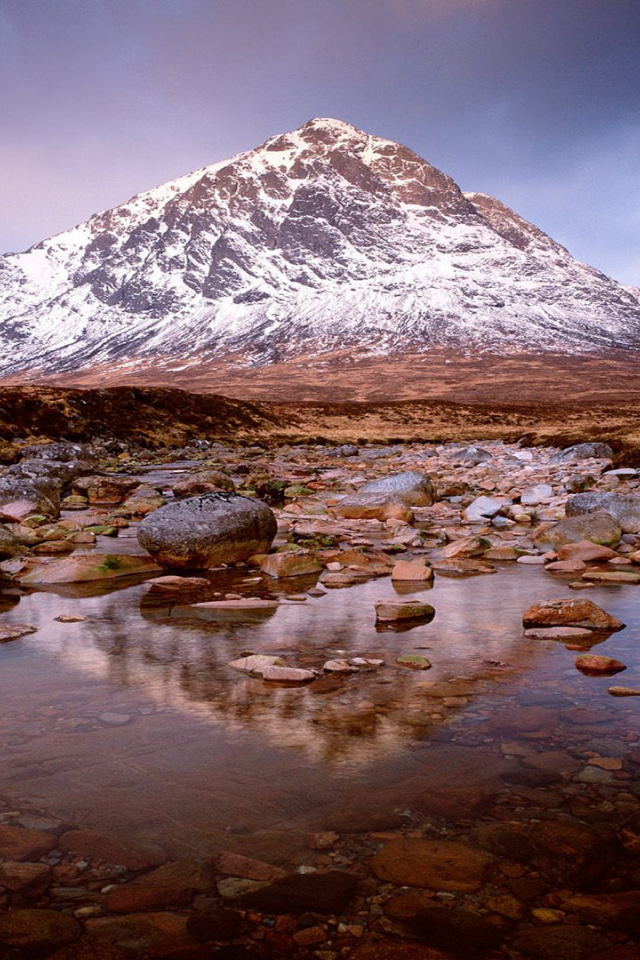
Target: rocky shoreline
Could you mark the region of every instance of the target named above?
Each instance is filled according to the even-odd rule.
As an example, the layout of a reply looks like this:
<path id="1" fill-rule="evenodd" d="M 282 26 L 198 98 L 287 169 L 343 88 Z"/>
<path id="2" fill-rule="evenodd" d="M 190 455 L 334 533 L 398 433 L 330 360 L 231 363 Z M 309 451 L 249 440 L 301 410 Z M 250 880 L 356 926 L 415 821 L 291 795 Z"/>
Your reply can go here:
<path id="1" fill-rule="evenodd" d="M 374 676 L 416 675 L 420 697 L 404 708 L 364 701 L 362 723 L 378 709 L 404 726 L 419 769 L 413 789 L 383 784 L 367 803 L 337 806 L 319 814 L 294 852 L 276 844 L 269 852 L 229 835 L 229 843 L 179 859 L 164 850 L 161 837 L 144 843 L 68 822 L 56 811 L 0 793 L 0 957 L 111 960 L 141 957 L 234 960 L 286 957 L 326 960 L 474 960 L 636 960 L 640 955 L 640 725 L 634 709 L 640 686 L 637 664 L 602 654 L 611 636 L 623 636 L 625 623 L 593 591 L 630 592 L 640 583 L 640 474 L 632 467 L 613 464 L 613 450 L 599 441 L 563 449 L 504 444 L 274 445 L 204 443 L 181 449 L 142 452 L 138 446 L 13 442 L 4 446 L 0 493 L 0 637 L 9 647 L 37 634 L 26 613 L 31 592 L 75 586 L 103 591 L 146 582 L 152 616 L 185 623 L 225 625 L 272 615 L 284 606 L 324 603 L 369 581 L 384 584 L 384 594 L 371 604 L 371 629 L 402 638 L 404 650 L 390 659 L 344 651 L 328 659 L 290 646 L 283 655 L 251 649 L 227 665 L 259 689 L 338 690 Z M 439 607 L 424 594 L 442 579 L 488 578 L 508 566 L 525 578 L 543 572 L 562 596 L 521 606 L 520 634 L 529 651 L 561 645 L 575 660 L 575 684 L 606 683 L 607 700 L 567 702 L 564 678 L 542 694 L 525 686 L 516 705 L 506 696 L 494 714 L 474 705 L 472 693 L 490 678 L 499 690 L 507 664 L 486 658 L 483 678 L 430 674 L 438 655 L 411 642 L 418 625 L 438 621 Z M 225 591 L 222 578 L 232 569 L 245 573 L 244 590 Z M 83 631 L 81 600 L 71 602 L 65 621 Z M 183 552 L 176 557 L 175 516 Z"/>

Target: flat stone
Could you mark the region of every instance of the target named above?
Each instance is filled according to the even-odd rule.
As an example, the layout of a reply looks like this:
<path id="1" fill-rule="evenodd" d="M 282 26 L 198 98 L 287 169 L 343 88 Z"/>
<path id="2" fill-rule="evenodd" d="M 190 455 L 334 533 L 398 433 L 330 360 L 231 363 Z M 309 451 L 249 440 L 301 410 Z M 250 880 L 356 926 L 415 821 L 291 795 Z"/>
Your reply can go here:
<path id="1" fill-rule="evenodd" d="M 299 914 L 309 912 L 328 914 L 338 914 L 345 910 L 357 892 L 358 877 L 339 871 L 334 870 L 327 873 L 303 874 L 290 874 L 271 884 L 242 898 L 240 904 L 244 909 L 252 909 L 274 914 Z"/>
<path id="2" fill-rule="evenodd" d="M 50 866 L 40 863 L 28 863 L 12 861 L 0 862 L 0 886 L 11 891 L 34 897 L 39 896 L 50 886 L 52 879 L 52 871 Z"/>
<path id="3" fill-rule="evenodd" d="M 627 669 L 625 664 L 614 658 L 599 655 L 589 654 L 583 654 L 576 659 L 576 668 L 587 675 L 612 675 L 623 671 Z"/>
<path id="4" fill-rule="evenodd" d="M 169 912 L 136 913 L 128 916 L 104 917 L 86 920 L 85 928 L 90 937 L 99 943 L 107 943 L 132 952 L 133 956 L 143 956 L 152 960 L 204 960 L 209 954 L 206 947 L 200 943 L 189 933 L 187 925 L 188 919 L 185 915 Z"/>
<path id="5" fill-rule="evenodd" d="M 612 686 L 608 688 L 608 693 L 613 696 L 619 697 L 634 696 L 640 696 L 640 689 L 622 686 Z"/>
<path id="6" fill-rule="evenodd" d="M 611 946 L 610 942 L 604 935 L 587 927 L 554 924 L 540 927 L 521 927 L 509 944 L 525 956 L 538 960 L 585 960 L 598 950 L 604 950 Z"/>
<path id="7" fill-rule="evenodd" d="M 287 875 L 285 870 L 271 864 L 227 851 L 223 851 L 213 857 L 213 861 L 218 871 L 227 875 L 246 879 L 262 881 L 273 881 L 282 878 Z"/>
<path id="8" fill-rule="evenodd" d="M 212 905 L 199 910 L 188 918 L 187 926 L 188 932 L 200 942 L 206 943 L 212 941 L 231 941 L 237 939 L 245 932 L 247 924 L 240 912 L 228 908 Z"/>
<path id="9" fill-rule="evenodd" d="M 87 582 L 113 579 L 119 577 L 159 572 L 161 568 L 147 557 L 133 555 L 97 554 L 92 553 L 72 555 L 63 559 L 40 562 L 19 577 L 20 583 L 27 585 L 42 585 Z"/>
<path id="10" fill-rule="evenodd" d="M 529 639 L 558 641 L 567 643 L 578 642 L 581 640 L 593 640 L 593 632 L 588 629 L 580 627 L 537 627 L 524 630 L 524 636 Z"/>
<path id="11" fill-rule="evenodd" d="M 147 843 L 132 843 L 113 836 L 90 830 L 74 830 L 63 833 L 57 844 L 62 851 L 96 859 L 112 865 L 123 865 L 133 872 L 159 866 L 166 861 L 166 854 L 158 845 Z"/>
<path id="12" fill-rule="evenodd" d="M 592 582 L 614 583 L 618 583 L 634 585 L 640 584 L 640 574 L 630 571 L 588 571 L 582 574 L 582 579 Z"/>
<path id="13" fill-rule="evenodd" d="M 11 861 L 32 861 L 37 860 L 51 851 L 56 844 L 56 839 L 50 834 L 40 830 L 0 825 L 0 859 Z"/>
<path id="14" fill-rule="evenodd" d="M 484 917 L 464 908 L 433 905 L 420 909 L 415 918 L 414 924 L 430 945 L 448 951 L 461 958 L 471 957 L 479 953 L 483 954 L 500 947 L 505 933 Z"/>
<path id="15" fill-rule="evenodd" d="M 307 683 L 316 679 L 316 674 L 312 671 L 300 668 L 273 665 L 265 667 L 262 671 L 262 679 L 267 682 L 282 683 Z"/>
<path id="16" fill-rule="evenodd" d="M 431 668 L 431 662 L 424 656 L 410 654 L 412 655 L 403 655 L 396 658 L 396 663 L 401 666 L 416 670 L 427 670 Z"/>
<path id="17" fill-rule="evenodd" d="M 262 676 L 264 672 L 267 668 L 276 666 L 281 667 L 285 667 L 285 662 L 281 657 L 268 655 L 260 655 L 256 654 L 247 656 L 231 662 L 227 665 L 240 672 L 246 673 L 253 676 Z"/>
<path id="18" fill-rule="evenodd" d="M 575 559 L 559 560 L 546 565 L 545 570 L 552 573 L 561 574 L 571 574 L 580 573 L 586 570 L 587 566 L 585 562 L 581 560 Z"/>
<path id="19" fill-rule="evenodd" d="M 391 600 L 381 600 L 375 603 L 376 618 L 377 622 L 393 622 L 411 620 L 431 620 L 435 615 L 435 610 L 431 605 L 415 600 Z"/>
<path id="20" fill-rule="evenodd" d="M 329 660 L 324 663 L 322 670 L 331 673 L 343 674 L 358 673 L 358 666 L 347 660 Z"/>
<path id="21" fill-rule="evenodd" d="M 533 605 L 526 610 L 523 616 L 524 627 L 579 626 L 594 630 L 612 632 L 623 628 L 624 624 L 588 599 L 560 599 L 544 601 Z"/>
<path id="22" fill-rule="evenodd" d="M 397 581 L 410 581 L 425 582 L 433 579 L 433 571 L 430 565 L 423 558 L 419 558 L 411 560 L 398 560 L 393 568 L 391 576 L 392 580 Z"/>
<path id="23" fill-rule="evenodd" d="M 586 563 L 600 560 L 605 561 L 617 557 L 617 553 L 608 547 L 598 544 L 596 544 L 589 540 L 582 540 L 577 542 L 564 544 L 558 546 L 556 552 L 560 561 L 571 560 L 579 560 Z"/>
<path id="24" fill-rule="evenodd" d="M 438 573 L 451 575 L 466 576 L 497 573 L 496 568 L 489 564 L 470 559 L 459 559 L 454 558 L 435 561 L 432 568 Z"/>
<path id="25" fill-rule="evenodd" d="M 0 943 L 25 951 L 34 951 L 30 955 L 38 951 L 49 950 L 68 944 L 78 939 L 81 933 L 81 927 L 73 917 L 53 910 L 29 909 L 14 909 L 0 918 Z"/>
<path id="26" fill-rule="evenodd" d="M 8 623 L 0 623 L 0 642 L 7 642 L 36 632 L 36 628 L 32 626 L 24 624 Z"/>
<path id="27" fill-rule="evenodd" d="M 307 550 L 290 550 L 265 556 L 260 563 L 262 572 L 273 578 L 286 578 L 309 575 L 322 572 L 323 567 L 315 558 L 314 554 Z"/>
<path id="28" fill-rule="evenodd" d="M 456 891 L 470 893 L 475 892 L 482 887 L 493 858 L 484 851 L 461 842 L 453 841 L 400 838 L 385 845 L 374 857 L 371 863 L 372 871 L 379 879 L 396 884 L 429 888 L 436 890 Z"/>

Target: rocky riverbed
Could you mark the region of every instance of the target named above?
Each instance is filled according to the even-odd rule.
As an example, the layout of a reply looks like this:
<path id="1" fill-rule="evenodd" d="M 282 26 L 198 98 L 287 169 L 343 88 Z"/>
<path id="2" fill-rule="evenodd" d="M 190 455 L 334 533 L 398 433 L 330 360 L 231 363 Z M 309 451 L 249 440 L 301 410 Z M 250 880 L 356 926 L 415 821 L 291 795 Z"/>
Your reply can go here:
<path id="1" fill-rule="evenodd" d="M 634 468 L 612 466 L 612 451 L 600 442 L 562 450 L 489 442 L 470 447 L 458 444 L 246 446 L 207 443 L 150 453 L 114 443 L 6 445 L 0 483 L 0 743 L 0 957 L 113 960 L 129 958 L 300 958 L 372 960 L 516 960 L 638 960 L 640 956 L 640 658 L 637 645 L 640 568 L 640 477 Z"/>

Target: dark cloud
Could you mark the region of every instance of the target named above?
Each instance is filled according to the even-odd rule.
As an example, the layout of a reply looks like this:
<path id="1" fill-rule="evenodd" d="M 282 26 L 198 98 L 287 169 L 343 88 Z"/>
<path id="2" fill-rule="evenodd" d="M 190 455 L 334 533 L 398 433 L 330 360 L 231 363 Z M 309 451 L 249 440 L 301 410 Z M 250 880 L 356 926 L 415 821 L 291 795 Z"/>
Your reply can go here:
<path id="1" fill-rule="evenodd" d="M 628 282 L 640 283 L 639 203 L 636 184 L 640 133 L 640 4 L 633 0 L 175 0 L 0 0 L 0 64 L 2 143 L 0 154 L 0 249 L 20 249 L 159 182 L 249 148 L 277 131 L 294 128 L 314 115 L 338 116 L 378 134 L 404 141 L 468 188 L 495 193 L 567 245 L 578 256 Z"/>

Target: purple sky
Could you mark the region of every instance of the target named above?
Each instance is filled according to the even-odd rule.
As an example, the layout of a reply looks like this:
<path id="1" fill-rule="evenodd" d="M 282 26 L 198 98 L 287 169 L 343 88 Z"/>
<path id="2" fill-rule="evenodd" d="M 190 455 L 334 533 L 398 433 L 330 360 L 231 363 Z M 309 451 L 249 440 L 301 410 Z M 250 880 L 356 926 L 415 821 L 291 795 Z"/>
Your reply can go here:
<path id="1" fill-rule="evenodd" d="M 337 116 L 373 133 L 406 143 L 457 180 L 463 189 L 493 193 L 568 247 L 574 255 L 626 283 L 640 284 L 640 0 L 0 0 L 0 252 L 22 249 L 154 185 L 257 145 L 272 134 L 299 126 L 313 116 Z"/>

